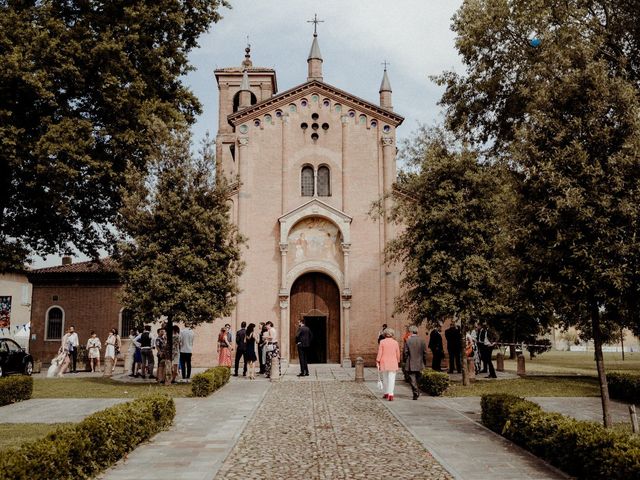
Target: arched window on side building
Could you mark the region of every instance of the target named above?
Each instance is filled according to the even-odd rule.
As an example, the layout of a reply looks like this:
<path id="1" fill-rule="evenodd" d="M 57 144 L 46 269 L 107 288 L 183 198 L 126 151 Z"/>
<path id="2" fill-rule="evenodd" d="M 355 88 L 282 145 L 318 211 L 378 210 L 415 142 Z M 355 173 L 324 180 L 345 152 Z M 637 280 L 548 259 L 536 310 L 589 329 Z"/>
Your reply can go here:
<path id="1" fill-rule="evenodd" d="M 61 340 L 63 332 L 64 324 L 64 312 L 60 307 L 54 306 L 49 308 L 46 315 L 45 340 Z"/>

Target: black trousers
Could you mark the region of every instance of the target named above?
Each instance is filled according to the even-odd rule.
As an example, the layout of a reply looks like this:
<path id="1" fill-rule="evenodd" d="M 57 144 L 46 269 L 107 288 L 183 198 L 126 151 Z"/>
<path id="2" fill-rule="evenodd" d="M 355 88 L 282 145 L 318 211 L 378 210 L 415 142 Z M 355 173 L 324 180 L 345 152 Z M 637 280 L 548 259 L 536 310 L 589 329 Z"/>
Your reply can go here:
<path id="1" fill-rule="evenodd" d="M 421 373 L 420 371 L 406 371 L 407 376 L 408 374 L 409 381 L 412 391 L 414 398 L 419 396 L 420 394 L 420 390 L 418 384 L 418 379 Z"/>
<path id="2" fill-rule="evenodd" d="M 308 366 L 308 361 L 307 357 L 308 355 L 307 351 L 307 347 L 302 347 L 301 345 L 297 345 L 299 359 L 300 365 L 300 370 L 302 374 L 307 374 L 309 373 Z"/>
<path id="3" fill-rule="evenodd" d="M 458 351 L 452 350 L 453 351 L 449 351 L 449 370 L 448 368 L 449 373 L 453 373 L 454 369 L 458 372 L 456 373 L 461 373 L 460 353 L 462 352 Z"/>
<path id="4" fill-rule="evenodd" d="M 480 344 L 480 352 L 481 358 L 484 364 L 488 367 L 489 371 L 489 376 L 496 379 L 496 373 L 491 360 L 493 347 L 488 346 Z"/>
<path id="5" fill-rule="evenodd" d="M 71 351 L 71 356 L 72 372 L 76 372 L 77 370 L 76 366 L 77 364 L 77 359 L 78 351 L 77 347 L 74 347 Z"/>
<path id="6" fill-rule="evenodd" d="M 192 353 L 180 352 L 180 359 L 181 371 L 183 379 L 189 379 L 191 375 L 191 371 L 192 367 L 191 363 Z"/>
<path id="7" fill-rule="evenodd" d="M 240 359 L 242 358 L 244 362 L 243 375 L 247 376 L 246 375 L 247 371 L 246 352 L 245 350 L 237 350 L 235 356 L 235 369 L 234 373 L 237 377 L 238 374 L 239 366 Z"/>
<path id="8" fill-rule="evenodd" d="M 432 349 L 432 356 L 433 354 L 432 363 L 432 369 L 438 371 L 442 370 L 441 369 L 441 362 L 443 355 L 444 354 L 440 351 L 433 351 Z"/>

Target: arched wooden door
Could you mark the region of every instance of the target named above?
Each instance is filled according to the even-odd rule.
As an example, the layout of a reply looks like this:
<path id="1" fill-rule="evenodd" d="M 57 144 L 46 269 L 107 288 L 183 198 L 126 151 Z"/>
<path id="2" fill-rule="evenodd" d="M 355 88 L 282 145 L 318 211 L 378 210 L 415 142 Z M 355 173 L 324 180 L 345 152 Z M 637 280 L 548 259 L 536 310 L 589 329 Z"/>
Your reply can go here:
<path id="1" fill-rule="evenodd" d="M 290 353 L 292 360 L 297 360 L 298 356 L 295 336 L 300 318 L 304 318 L 313 335 L 312 345 L 309 352 L 309 363 L 339 363 L 340 349 L 340 296 L 338 287 L 330 277 L 322 273 L 312 272 L 300 276 L 293 284 L 290 297 L 290 320 L 291 324 Z"/>

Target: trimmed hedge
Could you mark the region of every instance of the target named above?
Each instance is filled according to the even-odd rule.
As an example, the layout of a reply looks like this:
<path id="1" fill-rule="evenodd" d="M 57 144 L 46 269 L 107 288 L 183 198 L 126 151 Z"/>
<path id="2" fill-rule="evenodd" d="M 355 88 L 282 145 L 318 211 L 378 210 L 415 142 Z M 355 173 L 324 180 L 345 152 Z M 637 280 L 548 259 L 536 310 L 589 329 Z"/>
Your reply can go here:
<path id="1" fill-rule="evenodd" d="M 611 373 L 607 373 L 607 378 L 609 393 L 612 398 L 636 404 L 640 404 L 640 375 L 629 373 L 613 372 Z"/>
<path id="2" fill-rule="evenodd" d="M 111 407 L 91 415 L 76 425 L 59 428 L 41 439 L 26 443 L 16 449 L 10 449 L 0 452 L 0 470 L 2 478 L 14 480 L 89 479 L 113 464 L 141 443 L 170 425 L 175 415 L 175 405 L 173 399 L 163 394 L 155 394 Z"/>
<path id="3" fill-rule="evenodd" d="M 640 478 L 640 437 L 620 430 L 606 429 L 598 423 L 581 421 L 556 413 L 545 412 L 538 404 L 512 395 L 494 395 L 482 396 L 482 421 L 484 425 L 547 461 L 567 473 L 581 479 L 621 479 Z"/>
<path id="4" fill-rule="evenodd" d="M 30 399 L 33 391 L 33 378 L 30 376 L 24 376 L 23 375 L 0 378 L 0 406 L 2 406 L 21 401 Z"/>
<path id="5" fill-rule="evenodd" d="M 224 385 L 229 381 L 231 374 L 231 370 L 229 367 L 219 366 L 207 370 L 194 376 L 191 383 L 192 385 L 192 396 L 199 397 L 206 397 Z"/>
<path id="6" fill-rule="evenodd" d="M 424 368 L 421 372 L 418 382 L 420 389 L 432 396 L 441 396 L 449 386 L 449 376 L 444 373 Z"/>

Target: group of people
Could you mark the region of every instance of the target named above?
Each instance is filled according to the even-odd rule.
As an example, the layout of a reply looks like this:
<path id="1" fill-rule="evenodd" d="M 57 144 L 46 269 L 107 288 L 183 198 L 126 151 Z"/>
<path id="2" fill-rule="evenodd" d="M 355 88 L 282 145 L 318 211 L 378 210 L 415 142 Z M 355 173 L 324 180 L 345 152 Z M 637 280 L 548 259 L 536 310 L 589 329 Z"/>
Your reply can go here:
<path id="1" fill-rule="evenodd" d="M 218 365 L 232 367 L 232 351 L 235 345 L 234 377 L 239 375 L 240 360 L 243 359 L 243 376 L 252 379 L 256 378 L 255 366 L 257 361 L 259 366 L 258 373 L 270 379 L 272 362 L 274 358 L 280 359 L 280 351 L 278 341 L 278 333 L 272 321 L 260 322 L 257 327 L 254 323 L 247 324 L 244 320 L 235 335 L 235 344 L 230 324 L 226 324 L 219 332 L 217 344 L 218 360 Z"/>
<path id="2" fill-rule="evenodd" d="M 384 393 L 383 398 L 393 402 L 396 373 L 400 366 L 401 358 L 404 362 L 404 373 L 408 378 L 412 389 L 413 399 L 417 400 L 420 394 L 418 383 L 420 373 L 425 367 L 427 363 L 427 348 L 432 351 L 432 370 L 441 371 L 441 362 L 444 357 L 444 352 L 442 336 L 439 329 L 435 328 L 430 332 L 428 345 L 424 338 L 418 336 L 418 328 L 414 325 L 408 326 L 407 331 L 403 337 L 404 343 L 401 356 L 400 343 L 394 338 L 395 332 L 384 323 L 378 337 L 378 351 L 376 359 L 377 368 L 380 373 L 380 379 Z M 473 358 L 476 374 L 488 373 L 487 378 L 497 378 L 492 362 L 491 355 L 495 344 L 492 340 L 490 331 L 487 324 L 476 324 L 466 335 L 465 357 Z M 462 339 L 460 328 L 453 323 L 445 332 L 449 357 L 449 373 L 457 372 L 461 374 Z"/>

